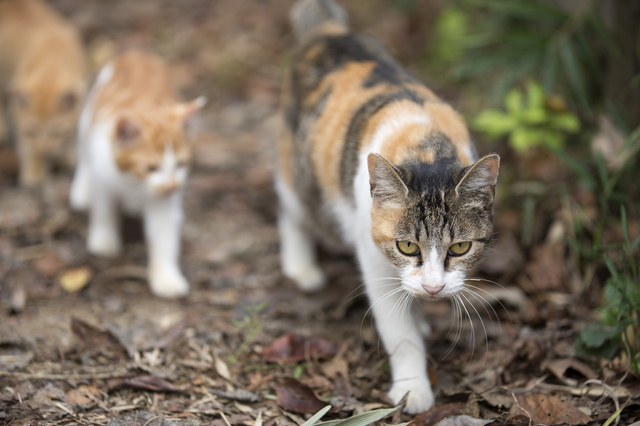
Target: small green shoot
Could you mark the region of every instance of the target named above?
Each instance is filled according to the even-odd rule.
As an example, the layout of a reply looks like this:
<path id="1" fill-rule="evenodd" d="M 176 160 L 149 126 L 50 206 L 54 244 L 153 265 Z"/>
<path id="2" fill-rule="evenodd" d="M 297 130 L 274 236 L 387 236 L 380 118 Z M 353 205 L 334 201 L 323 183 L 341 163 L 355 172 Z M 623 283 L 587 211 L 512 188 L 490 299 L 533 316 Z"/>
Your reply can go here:
<path id="1" fill-rule="evenodd" d="M 246 313 L 242 320 L 231 319 L 232 324 L 241 330 L 244 335 L 244 339 L 242 343 L 234 353 L 229 355 L 228 358 L 229 362 L 236 363 L 241 355 L 245 353 L 255 338 L 263 329 L 263 325 L 259 315 L 264 311 L 267 306 L 267 301 L 256 305 L 247 306 L 243 307 Z"/>
<path id="2" fill-rule="evenodd" d="M 472 123 L 474 128 L 494 139 L 508 136 L 510 146 L 520 152 L 524 152 L 535 146 L 544 146 L 557 149 L 564 146 L 567 134 L 579 132 L 580 124 L 576 116 L 568 111 L 556 111 L 547 105 L 545 94 L 540 84 L 529 80 L 525 93 L 516 88 L 511 89 L 504 97 L 505 111 L 497 110 L 487 110 L 476 116 Z"/>

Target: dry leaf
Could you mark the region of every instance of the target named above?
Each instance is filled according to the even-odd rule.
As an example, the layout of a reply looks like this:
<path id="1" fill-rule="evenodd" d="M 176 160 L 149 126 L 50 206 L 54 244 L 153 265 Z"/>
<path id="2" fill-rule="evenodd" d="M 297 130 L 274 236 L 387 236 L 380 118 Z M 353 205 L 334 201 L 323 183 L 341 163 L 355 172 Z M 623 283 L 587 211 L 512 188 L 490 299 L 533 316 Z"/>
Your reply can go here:
<path id="1" fill-rule="evenodd" d="M 449 417 L 436 424 L 439 426 L 483 426 L 493 422 L 495 420 L 488 420 L 478 419 L 468 416 L 456 416 L 452 417 Z"/>
<path id="2" fill-rule="evenodd" d="M 60 275 L 59 281 L 63 289 L 69 292 L 75 292 L 80 290 L 85 287 L 91 278 L 92 272 L 89 267 L 80 267 L 67 270 Z"/>
<path id="3" fill-rule="evenodd" d="M 218 357 L 216 357 L 215 360 L 215 367 L 218 374 L 225 379 L 229 381 L 231 380 L 231 376 L 228 367 L 224 361 Z"/>
<path id="4" fill-rule="evenodd" d="M 115 379 L 108 381 L 108 389 L 111 390 L 123 388 L 128 388 L 151 391 L 162 392 L 181 392 L 183 391 L 167 381 L 149 375 L 141 376 L 131 378 Z"/>
<path id="5" fill-rule="evenodd" d="M 277 404 L 284 409 L 298 413 L 309 414 L 316 413 L 328 404 L 318 399 L 311 389 L 307 386 L 295 379 L 288 379 L 277 389 Z"/>
<path id="6" fill-rule="evenodd" d="M 557 378 L 562 380 L 566 378 L 565 374 L 568 369 L 572 369 L 578 372 L 588 379 L 595 379 L 598 377 L 594 370 L 579 360 L 572 358 L 568 358 L 564 359 L 556 359 L 543 362 L 542 367 L 543 369 L 547 369 L 554 374 Z"/>
<path id="7" fill-rule="evenodd" d="M 448 417 L 460 414 L 465 404 L 460 402 L 456 403 L 450 403 L 442 406 L 434 407 L 427 411 L 420 414 L 414 418 L 413 423 L 416 426 L 432 426 Z"/>
<path id="8" fill-rule="evenodd" d="M 517 395 L 518 405 L 514 405 L 511 410 L 511 416 L 521 415 L 526 411 L 535 424 L 548 424 L 553 425 L 557 424 L 580 425 L 588 424 L 592 419 L 577 408 L 572 404 L 561 400 L 556 396 L 540 394 Z"/>
<path id="9" fill-rule="evenodd" d="M 337 345 L 333 342 L 317 337 L 306 337 L 293 333 L 288 333 L 276 339 L 270 346 L 263 349 L 260 353 L 265 360 L 272 362 L 296 362 L 305 360 L 311 358 L 320 358 L 335 355 L 338 350 Z"/>
<path id="10" fill-rule="evenodd" d="M 77 389 L 72 389 L 66 393 L 64 397 L 64 401 L 70 404 L 75 405 L 80 407 L 84 407 L 92 403 L 92 400 L 85 395 L 84 393 Z"/>

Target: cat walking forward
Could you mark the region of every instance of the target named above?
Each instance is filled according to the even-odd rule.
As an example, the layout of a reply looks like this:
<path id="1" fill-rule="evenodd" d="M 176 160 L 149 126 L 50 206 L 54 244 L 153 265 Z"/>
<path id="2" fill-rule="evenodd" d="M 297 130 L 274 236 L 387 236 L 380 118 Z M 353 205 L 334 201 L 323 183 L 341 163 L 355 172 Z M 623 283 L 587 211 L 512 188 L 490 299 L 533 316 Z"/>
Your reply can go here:
<path id="1" fill-rule="evenodd" d="M 19 181 L 22 186 L 36 186 L 42 184 L 47 178 L 53 164 L 72 166 L 74 159 L 73 139 L 79 114 L 86 91 L 86 68 L 83 48 L 78 31 L 47 4 L 39 0 L 2 0 L 0 4 L 0 141 L 11 131 L 14 138 L 19 160 Z M 10 126 L 5 125 L 4 103 L 2 97 L 6 92 L 7 99 Z"/>
<path id="2" fill-rule="evenodd" d="M 142 214 L 149 255 L 149 281 L 152 292 L 159 297 L 173 297 L 185 295 L 190 287 L 179 268 L 180 236 L 182 220 L 182 196 L 192 155 L 192 147 L 187 137 L 190 118 L 206 103 L 203 97 L 187 103 L 180 102 L 172 87 L 166 65 L 156 56 L 138 52 L 128 52 L 117 58 L 101 70 L 80 117 L 78 133 L 79 160 L 71 188 L 70 201 L 75 210 L 89 210 L 88 251 L 99 256 L 114 256 L 120 253 L 122 246 L 120 231 L 120 207 L 130 214 Z"/>
<path id="3" fill-rule="evenodd" d="M 388 396 L 397 403 L 409 392 L 405 411 L 415 414 L 433 406 L 434 397 L 427 375 L 423 335 L 428 328 L 417 300 L 448 297 L 464 289 L 465 274 L 481 256 L 492 236 L 492 206 L 500 159 L 495 153 L 479 160 L 462 117 L 405 70 L 374 40 L 353 34 L 348 27 L 346 14 L 333 0 L 299 0 L 290 13 L 298 45 L 285 84 L 282 109 L 284 124 L 279 142 L 276 187 L 280 201 L 279 229 L 281 238 L 281 260 L 284 274 L 296 282 L 302 291 L 318 291 L 327 281 L 315 258 L 315 243 L 325 241 L 354 247 L 378 330 L 390 360 L 393 382 Z"/>

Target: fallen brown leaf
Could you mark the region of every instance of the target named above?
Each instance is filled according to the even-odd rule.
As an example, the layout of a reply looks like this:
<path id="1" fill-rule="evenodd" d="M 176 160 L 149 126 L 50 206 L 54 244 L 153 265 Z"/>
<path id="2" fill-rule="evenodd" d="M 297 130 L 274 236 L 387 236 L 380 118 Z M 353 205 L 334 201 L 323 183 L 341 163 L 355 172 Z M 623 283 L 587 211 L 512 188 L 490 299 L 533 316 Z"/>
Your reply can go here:
<path id="1" fill-rule="evenodd" d="M 108 387 L 109 391 L 116 389 L 127 388 L 159 392 L 182 392 L 181 389 L 166 381 L 149 375 L 130 378 L 123 378 L 113 379 L 108 381 Z"/>
<path id="2" fill-rule="evenodd" d="M 513 406 L 510 413 L 512 418 L 527 412 L 534 424 L 538 424 L 553 425 L 557 424 L 580 425 L 586 424 L 592 420 L 591 418 L 571 404 L 561 400 L 556 396 L 540 394 L 528 394 L 515 396 L 519 404 Z"/>
<path id="3" fill-rule="evenodd" d="M 431 426 L 435 425 L 439 422 L 448 417 L 458 415 L 460 414 L 465 404 L 461 402 L 456 403 L 451 403 L 436 407 L 434 407 L 427 411 L 420 414 L 414 418 L 413 423 L 416 426 Z"/>
<path id="4" fill-rule="evenodd" d="M 72 389 L 66 393 L 64 397 L 64 401 L 70 404 L 79 406 L 80 407 L 84 407 L 92 403 L 92 400 L 89 398 L 79 390 L 75 389 Z"/>
<path id="5" fill-rule="evenodd" d="M 284 409 L 298 413 L 309 414 L 313 414 L 325 407 L 327 403 L 318 399 L 311 389 L 297 380 L 290 378 L 285 381 L 277 390 L 277 404 Z"/>
<path id="6" fill-rule="evenodd" d="M 588 379 L 596 379 L 597 375 L 594 370 L 579 360 L 572 358 L 568 358 L 564 359 L 559 359 L 544 361 L 541 368 L 548 370 L 554 374 L 557 378 L 562 380 L 566 378 L 565 375 L 568 369 L 572 369 L 578 372 Z"/>
<path id="7" fill-rule="evenodd" d="M 263 358 L 270 362 L 296 362 L 305 360 L 311 358 L 320 358 L 335 355 L 339 349 L 335 343 L 318 337 L 306 337 L 293 333 L 288 333 L 276 339 L 270 346 L 264 348 L 260 353 Z"/>

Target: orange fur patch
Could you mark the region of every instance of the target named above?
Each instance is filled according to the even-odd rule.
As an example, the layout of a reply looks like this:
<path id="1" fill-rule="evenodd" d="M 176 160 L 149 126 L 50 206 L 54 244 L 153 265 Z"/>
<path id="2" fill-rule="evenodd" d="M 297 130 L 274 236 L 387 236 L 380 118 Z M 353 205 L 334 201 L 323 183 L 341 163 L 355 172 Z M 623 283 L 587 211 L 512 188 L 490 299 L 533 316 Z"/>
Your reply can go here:
<path id="1" fill-rule="evenodd" d="M 191 159 L 192 150 L 183 133 L 184 117 L 178 113 L 182 105 L 178 101 L 178 95 L 173 89 L 166 65 L 156 56 L 139 52 L 127 52 L 112 62 L 113 72 L 111 79 L 104 85 L 96 97 L 93 118 L 94 122 L 123 119 L 130 123 L 139 133 L 134 143 L 120 146 L 116 143 L 117 137 L 114 130 L 112 137 L 115 149 L 116 163 L 121 170 L 132 173 L 142 178 L 148 173 L 149 167 L 159 164 L 166 148 L 172 149 L 178 161 L 187 162 Z"/>
<path id="2" fill-rule="evenodd" d="M 76 29 L 45 3 L 39 0 L 2 0 L 0 4 L 0 90 L 8 90 L 10 95 L 9 104 L 11 108 L 21 165 L 21 183 L 26 184 L 40 183 L 45 178 L 48 159 L 53 158 L 69 162 L 73 151 L 71 141 L 86 91 L 86 67 L 81 39 Z"/>

